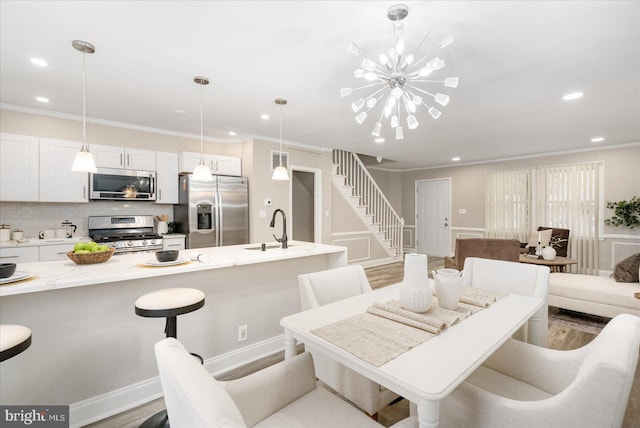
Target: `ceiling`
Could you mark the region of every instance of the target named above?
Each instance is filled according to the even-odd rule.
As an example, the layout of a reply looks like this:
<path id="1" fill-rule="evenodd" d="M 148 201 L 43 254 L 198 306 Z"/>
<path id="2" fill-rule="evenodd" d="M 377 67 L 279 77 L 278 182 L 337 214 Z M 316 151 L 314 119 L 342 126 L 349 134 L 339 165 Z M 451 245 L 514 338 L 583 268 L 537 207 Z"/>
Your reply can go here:
<path id="1" fill-rule="evenodd" d="M 11 1 L 0 1 L 0 100 L 2 108 L 79 118 L 82 113 L 82 54 L 70 47 L 73 39 L 87 40 L 96 46 L 96 54 L 86 56 L 87 114 L 90 120 L 199 136 L 200 89 L 192 80 L 197 74 L 209 77 L 212 83 L 204 89 L 204 134 L 208 141 L 233 142 L 255 137 L 275 141 L 279 136 L 277 96 L 289 100 L 282 110 L 284 142 L 327 148 L 341 148 L 385 159 L 385 168 L 400 169 L 449 165 L 454 155 L 466 163 L 640 142 L 640 1 L 409 1 L 403 36 L 408 50 L 414 50 L 426 31 L 432 34 L 418 53 L 433 53 L 446 60 L 447 68 L 433 72 L 434 80 L 456 75 L 461 79 L 457 89 L 424 85 L 424 89 L 450 94 L 451 100 L 437 121 L 431 118 L 424 107 L 415 114 L 421 125 L 415 130 L 404 129 L 405 139 L 396 141 L 387 120 L 383 125 L 384 143 L 374 143 L 371 131 L 378 113 L 372 113 L 362 126 L 356 123 L 350 105 L 355 97 L 340 98 L 339 89 L 363 84 L 352 75 L 364 56 L 375 60 L 393 46 L 393 29 L 386 10 L 398 2 L 378 1 Z M 437 42 L 450 33 L 456 41 L 441 52 L 436 52 Z M 360 60 L 346 51 L 352 40 L 363 49 Z M 578 90 L 585 94 L 581 99 L 567 102 L 561 96 Z M 37 67 L 30 63 L 32 56 L 47 60 L 48 67 Z M 50 99 L 46 105 L 34 100 L 37 95 Z M 605 137 L 603 142 L 591 143 L 592 137 Z M 264 113 L 271 115 L 269 121 L 259 118 Z"/>

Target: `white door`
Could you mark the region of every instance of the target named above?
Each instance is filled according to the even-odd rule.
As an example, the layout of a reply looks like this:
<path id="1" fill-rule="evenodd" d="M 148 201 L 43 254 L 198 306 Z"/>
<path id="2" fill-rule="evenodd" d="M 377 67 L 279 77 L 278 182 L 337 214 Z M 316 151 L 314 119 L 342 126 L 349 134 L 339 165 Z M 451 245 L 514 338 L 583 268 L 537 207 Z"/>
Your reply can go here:
<path id="1" fill-rule="evenodd" d="M 427 180 L 420 180 L 416 182 L 416 252 L 430 255 L 442 257 L 450 255 L 450 179 Z"/>

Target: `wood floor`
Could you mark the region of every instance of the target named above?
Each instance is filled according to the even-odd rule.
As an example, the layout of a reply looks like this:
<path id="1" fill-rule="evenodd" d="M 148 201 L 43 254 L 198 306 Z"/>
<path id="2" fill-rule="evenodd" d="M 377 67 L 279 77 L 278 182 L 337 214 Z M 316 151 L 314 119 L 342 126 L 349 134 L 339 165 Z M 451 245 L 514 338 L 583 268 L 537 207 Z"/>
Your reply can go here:
<path id="1" fill-rule="evenodd" d="M 578 348 L 590 342 L 605 325 L 609 319 L 550 308 L 548 346 L 553 349 L 566 350 Z M 93 428 L 130 428 L 139 427 L 146 419 L 164 408 L 164 403 L 162 398 L 87 426 Z M 365 269 L 370 284 L 374 289 L 402 281 L 404 267 L 403 262 L 389 264 Z M 640 427 L 640 364 L 636 372 L 623 428 L 629 428 Z M 242 377 L 283 360 L 283 352 L 280 352 L 215 377 L 219 380 L 228 380 Z M 388 427 L 410 415 L 407 400 L 400 401 L 381 410 L 378 416 L 378 422 L 384 426 Z M 442 258 L 429 257 L 428 266 L 430 271 L 442 268 L 444 263 Z M 301 344 L 300 351 L 304 350 Z"/>

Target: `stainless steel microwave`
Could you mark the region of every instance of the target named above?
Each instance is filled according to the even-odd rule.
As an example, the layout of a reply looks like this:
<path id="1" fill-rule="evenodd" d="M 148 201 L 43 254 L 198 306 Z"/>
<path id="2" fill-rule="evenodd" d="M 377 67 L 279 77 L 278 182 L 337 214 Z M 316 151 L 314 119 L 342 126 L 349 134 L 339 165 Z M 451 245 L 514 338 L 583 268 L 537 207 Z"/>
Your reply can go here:
<path id="1" fill-rule="evenodd" d="M 136 200 L 145 201 L 156 200 L 155 192 L 156 184 L 156 175 L 154 171 L 148 171 L 108 168 L 98 168 L 97 173 L 90 173 L 90 200 Z"/>

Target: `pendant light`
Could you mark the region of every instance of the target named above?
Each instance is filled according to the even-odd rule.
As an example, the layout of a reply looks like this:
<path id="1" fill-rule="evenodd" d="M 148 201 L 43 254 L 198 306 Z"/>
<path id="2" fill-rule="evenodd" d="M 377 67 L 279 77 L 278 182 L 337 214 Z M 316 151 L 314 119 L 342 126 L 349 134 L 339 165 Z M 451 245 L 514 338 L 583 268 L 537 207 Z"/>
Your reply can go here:
<path id="1" fill-rule="evenodd" d="M 280 98 L 276 98 L 275 103 L 279 105 L 280 115 L 280 139 L 279 162 L 279 166 L 274 169 L 272 177 L 273 180 L 279 180 L 284 181 L 289 180 L 288 172 L 286 168 L 282 165 L 282 106 L 287 104 L 287 100 Z"/>
<path id="2" fill-rule="evenodd" d="M 200 150 L 201 154 L 200 163 L 194 167 L 192 179 L 196 181 L 212 181 L 213 179 L 209 166 L 204 162 L 203 145 L 203 87 L 209 84 L 209 78 L 202 76 L 194 76 L 194 82 L 200 86 L 201 97 L 200 104 Z"/>
<path id="3" fill-rule="evenodd" d="M 73 48 L 83 53 L 83 65 L 82 69 L 83 83 L 83 134 L 81 150 L 76 154 L 71 170 L 75 172 L 97 172 L 96 164 L 86 142 L 86 87 L 85 64 L 85 60 L 86 54 L 93 54 L 95 50 L 94 46 L 86 41 L 75 40 L 71 43 Z"/>

